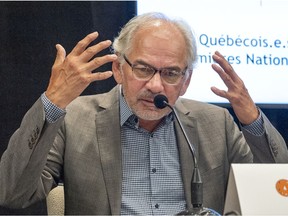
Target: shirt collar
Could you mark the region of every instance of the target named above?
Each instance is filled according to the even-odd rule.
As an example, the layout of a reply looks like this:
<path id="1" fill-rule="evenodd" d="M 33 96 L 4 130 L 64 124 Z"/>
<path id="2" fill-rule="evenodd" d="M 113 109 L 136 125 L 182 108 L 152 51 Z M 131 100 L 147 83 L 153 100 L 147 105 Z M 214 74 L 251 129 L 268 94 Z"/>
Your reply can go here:
<path id="1" fill-rule="evenodd" d="M 126 101 L 123 95 L 121 93 L 120 98 L 120 125 L 123 126 L 126 121 L 131 117 L 132 118 L 134 118 L 135 123 L 139 121 L 138 120 L 137 118 L 131 110 Z"/>

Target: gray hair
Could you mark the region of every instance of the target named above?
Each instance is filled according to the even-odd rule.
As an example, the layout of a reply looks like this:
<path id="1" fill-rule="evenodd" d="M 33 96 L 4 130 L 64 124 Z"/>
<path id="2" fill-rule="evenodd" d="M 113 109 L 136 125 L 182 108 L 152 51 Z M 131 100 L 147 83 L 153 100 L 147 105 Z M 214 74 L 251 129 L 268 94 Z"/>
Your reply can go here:
<path id="1" fill-rule="evenodd" d="M 191 28 L 184 20 L 180 19 L 174 19 L 170 18 L 162 13 L 156 12 L 147 13 L 133 17 L 121 30 L 118 36 L 114 40 L 113 45 L 112 43 L 113 52 L 121 56 L 125 54 L 132 49 L 131 41 L 132 41 L 135 34 L 139 28 L 143 28 L 148 27 L 154 24 L 157 20 L 163 21 L 169 23 L 177 28 L 182 34 L 185 40 L 186 44 L 186 51 L 187 55 L 186 57 L 187 65 L 189 69 L 193 70 L 195 64 L 197 60 L 197 53 L 196 40 Z"/>

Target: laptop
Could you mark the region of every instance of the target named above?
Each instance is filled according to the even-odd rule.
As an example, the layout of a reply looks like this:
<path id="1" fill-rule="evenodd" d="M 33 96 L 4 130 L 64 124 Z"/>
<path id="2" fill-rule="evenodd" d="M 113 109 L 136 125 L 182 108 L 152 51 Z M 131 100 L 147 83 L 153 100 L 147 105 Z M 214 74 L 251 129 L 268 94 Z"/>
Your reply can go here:
<path id="1" fill-rule="evenodd" d="M 224 211 L 224 215 L 288 215 L 288 164 L 232 164 L 230 170 L 229 178 L 226 195 Z"/>

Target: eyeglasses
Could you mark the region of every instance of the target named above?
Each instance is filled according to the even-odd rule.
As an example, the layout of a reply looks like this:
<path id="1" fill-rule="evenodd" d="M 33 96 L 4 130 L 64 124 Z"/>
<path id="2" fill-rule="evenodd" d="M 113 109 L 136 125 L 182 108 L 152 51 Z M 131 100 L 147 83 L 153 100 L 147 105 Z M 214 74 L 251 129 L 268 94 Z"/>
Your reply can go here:
<path id="1" fill-rule="evenodd" d="M 147 81 L 151 79 L 157 72 L 159 72 L 162 80 L 166 83 L 170 85 L 175 85 L 179 83 L 182 78 L 185 74 L 187 69 L 187 67 L 182 71 L 176 70 L 178 69 L 162 68 L 158 69 L 150 66 L 138 64 L 133 64 L 129 61 L 125 55 L 124 54 L 124 59 L 130 67 L 131 67 L 135 78 L 141 81 Z"/>

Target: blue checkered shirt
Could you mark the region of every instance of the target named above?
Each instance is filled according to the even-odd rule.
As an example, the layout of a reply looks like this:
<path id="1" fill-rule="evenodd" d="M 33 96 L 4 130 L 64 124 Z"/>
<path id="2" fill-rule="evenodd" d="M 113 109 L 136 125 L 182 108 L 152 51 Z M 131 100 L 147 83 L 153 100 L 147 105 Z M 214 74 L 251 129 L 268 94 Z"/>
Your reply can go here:
<path id="1" fill-rule="evenodd" d="M 133 114 L 122 96 L 120 96 L 121 130 L 122 158 L 123 173 L 122 192 L 121 214 L 130 215 L 134 215 L 138 214 L 145 215 L 172 215 L 184 210 L 186 206 L 181 172 L 179 156 L 173 124 L 173 117 L 171 114 L 164 118 L 158 127 L 151 133 L 138 126 L 138 118 Z"/>

